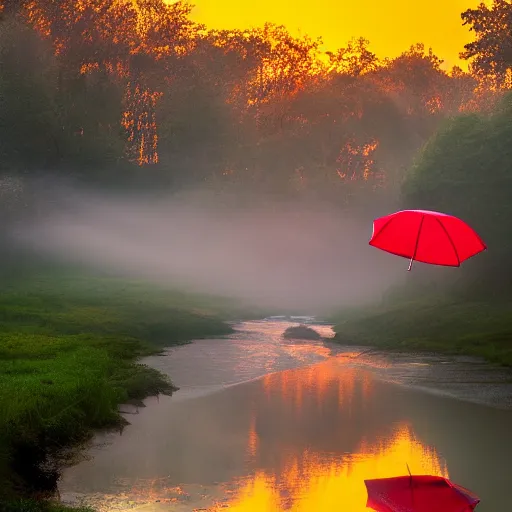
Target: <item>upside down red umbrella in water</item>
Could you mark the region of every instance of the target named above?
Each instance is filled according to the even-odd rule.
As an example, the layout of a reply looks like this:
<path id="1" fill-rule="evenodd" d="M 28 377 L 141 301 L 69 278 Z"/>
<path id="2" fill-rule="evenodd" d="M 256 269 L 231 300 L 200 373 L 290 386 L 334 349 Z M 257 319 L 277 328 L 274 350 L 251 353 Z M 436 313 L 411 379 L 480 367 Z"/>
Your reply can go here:
<path id="1" fill-rule="evenodd" d="M 474 494 L 442 477 L 434 476 L 399 476 L 401 477 L 366 480 L 365 483 L 368 493 L 367 507 L 379 512 L 472 512 L 481 500 Z"/>
<path id="2" fill-rule="evenodd" d="M 369 244 L 384 251 L 410 259 L 409 271 L 414 260 L 425 263 L 437 265 L 459 267 L 462 262 L 488 248 L 480 237 L 469 225 L 459 218 L 438 212 L 423 210 L 403 210 L 374 220 L 373 231 Z"/>

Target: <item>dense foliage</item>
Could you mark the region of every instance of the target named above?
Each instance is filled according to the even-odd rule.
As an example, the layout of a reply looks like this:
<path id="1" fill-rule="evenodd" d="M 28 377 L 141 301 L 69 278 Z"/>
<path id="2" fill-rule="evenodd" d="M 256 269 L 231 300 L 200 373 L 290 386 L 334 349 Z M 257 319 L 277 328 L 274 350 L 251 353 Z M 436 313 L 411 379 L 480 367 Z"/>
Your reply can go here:
<path id="1" fill-rule="evenodd" d="M 446 123 L 424 148 L 404 183 L 403 198 L 406 207 L 424 208 L 447 212 L 459 216 L 471 224 L 480 234 L 491 250 L 464 265 L 460 274 L 467 280 L 478 281 L 480 287 L 496 290 L 510 290 L 512 273 L 509 263 L 512 257 L 512 246 L 509 235 L 512 229 L 512 203 L 510 199 L 512 191 L 512 95 L 507 95 L 490 115 L 474 114 L 458 117 Z"/>
<path id="2" fill-rule="evenodd" d="M 341 202 L 363 191 L 394 191 L 415 152 L 432 134 L 442 120 L 459 112 L 476 111 L 487 105 L 493 94 L 482 87 L 482 72 L 467 74 L 457 67 L 445 72 L 441 59 L 418 43 L 395 59 L 378 59 L 365 39 L 354 39 L 338 51 L 323 53 L 320 40 L 292 37 L 285 28 L 269 24 L 250 30 L 215 31 L 196 24 L 189 19 L 192 7 L 183 2 L 104 0 L 4 1 L 0 24 L 0 166 L 4 171 L 31 174 L 50 170 L 65 176 L 75 175 L 102 182 L 128 182 L 135 179 L 173 187 L 202 184 L 223 187 L 258 187 L 282 193 L 316 193 Z M 481 62 L 482 45 L 468 49 L 467 58 L 475 59 L 475 67 Z M 466 14 L 466 22 L 470 24 L 477 14 Z M 475 31 L 485 22 L 475 21 Z"/>

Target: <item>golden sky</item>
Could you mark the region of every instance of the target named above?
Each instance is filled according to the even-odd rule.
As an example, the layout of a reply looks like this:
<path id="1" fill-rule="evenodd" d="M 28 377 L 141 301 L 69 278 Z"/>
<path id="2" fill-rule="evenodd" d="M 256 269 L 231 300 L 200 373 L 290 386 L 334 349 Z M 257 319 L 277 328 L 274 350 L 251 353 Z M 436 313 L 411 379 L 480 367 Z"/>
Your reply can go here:
<path id="1" fill-rule="evenodd" d="M 422 42 L 428 47 L 432 47 L 435 53 L 445 60 L 446 68 L 456 64 L 466 68 L 466 64 L 460 62 L 458 55 L 463 49 L 464 44 L 472 40 L 472 36 L 467 27 L 463 27 L 460 15 L 463 11 L 479 4 L 481 0 L 314 0 L 191 0 L 195 7 L 191 16 L 198 22 L 203 23 L 212 28 L 244 28 L 261 25 L 267 21 L 285 25 L 295 35 L 301 32 L 314 37 L 322 36 L 325 50 L 333 50 L 342 46 L 352 37 L 362 36 L 371 41 L 370 48 L 381 57 L 387 56 L 394 57 L 415 43 Z"/>

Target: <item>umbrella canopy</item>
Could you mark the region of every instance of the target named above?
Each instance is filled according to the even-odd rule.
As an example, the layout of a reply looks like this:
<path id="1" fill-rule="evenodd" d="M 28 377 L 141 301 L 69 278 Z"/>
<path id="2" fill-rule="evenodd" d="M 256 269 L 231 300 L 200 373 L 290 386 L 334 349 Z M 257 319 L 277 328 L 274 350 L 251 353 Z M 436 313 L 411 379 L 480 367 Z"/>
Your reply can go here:
<path id="1" fill-rule="evenodd" d="M 474 494 L 442 477 L 430 476 L 401 476 L 401 477 L 377 479 L 364 481 L 368 492 L 367 507 L 379 512 L 472 512 L 480 501 Z"/>
<path id="2" fill-rule="evenodd" d="M 456 217 L 437 212 L 422 210 L 404 210 L 376 219 L 373 224 L 373 234 L 368 244 L 387 252 L 410 259 L 409 271 L 414 260 L 429 264 L 458 267 L 462 262 L 487 248 L 479 236 L 468 224 Z"/>

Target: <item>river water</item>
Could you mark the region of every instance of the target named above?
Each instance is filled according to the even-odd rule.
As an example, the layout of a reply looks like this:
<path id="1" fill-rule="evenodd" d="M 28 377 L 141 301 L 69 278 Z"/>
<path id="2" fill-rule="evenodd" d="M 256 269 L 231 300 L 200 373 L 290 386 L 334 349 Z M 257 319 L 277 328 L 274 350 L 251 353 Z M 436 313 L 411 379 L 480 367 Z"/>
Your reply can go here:
<path id="1" fill-rule="evenodd" d="M 180 389 L 172 397 L 148 398 L 144 408 L 124 407 L 130 424 L 123 432 L 98 435 L 80 463 L 65 470 L 59 486 L 62 502 L 91 505 L 101 512 L 137 510 L 161 512 L 223 511 L 240 512 L 367 512 L 364 479 L 407 475 L 407 465 L 414 474 L 432 474 L 445 476 L 477 493 L 482 499 L 478 512 L 509 512 L 512 493 L 512 383 L 510 373 L 469 359 L 410 355 L 385 355 L 323 341 L 283 341 L 282 332 L 293 323 L 272 319 L 237 324 L 235 333 L 222 339 L 201 340 L 169 350 L 166 355 L 147 358 L 144 362 L 170 375 Z M 311 325 L 327 338 L 333 335 L 330 325 Z"/>

